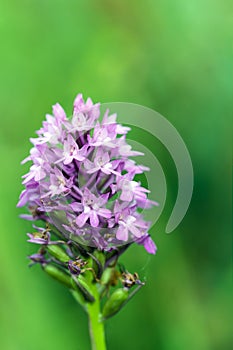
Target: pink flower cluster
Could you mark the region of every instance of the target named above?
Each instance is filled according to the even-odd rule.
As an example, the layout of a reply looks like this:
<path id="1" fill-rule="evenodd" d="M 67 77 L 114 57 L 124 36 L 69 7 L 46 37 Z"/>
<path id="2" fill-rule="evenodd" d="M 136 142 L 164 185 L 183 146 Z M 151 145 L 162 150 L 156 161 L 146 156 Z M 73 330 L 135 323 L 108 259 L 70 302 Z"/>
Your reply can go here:
<path id="1" fill-rule="evenodd" d="M 153 255 L 156 251 L 156 247 L 148 232 L 151 223 L 145 221 L 139 211 L 158 204 L 147 198 L 149 191 L 138 182 L 134 180 L 134 176 L 150 169 L 138 164 L 129 157 L 143 154 L 132 150 L 126 141 L 126 135 L 130 129 L 117 123 L 116 114 L 110 115 L 107 109 L 101 121 L 100 116 L 100 104 L 94 104 L 89 97 L 85 103 L 81 93 L 75 98 L 72 118 L 68 119 L 64 110 L 59 104 L 53 105 L 53 115 L 47 115 L 42 127 L 37 133 L 38 137 L 30 139 L 33 145 L 29 156 L 22 163 L 29 161 L 33 163 L 28 173 L 23 176 L 23 183 L 26 187 L 22 192 L 18 203 L 19 207 L 27 205 L 32 215 L 23 216 L 31 220 L 42 220 L 53 223 L 59 221 L 63 236 L 76 238 L 83 244 L 89 245 L 104 250 L 130 242 L 135 242 L 144 246 L 147 251 Z"/>

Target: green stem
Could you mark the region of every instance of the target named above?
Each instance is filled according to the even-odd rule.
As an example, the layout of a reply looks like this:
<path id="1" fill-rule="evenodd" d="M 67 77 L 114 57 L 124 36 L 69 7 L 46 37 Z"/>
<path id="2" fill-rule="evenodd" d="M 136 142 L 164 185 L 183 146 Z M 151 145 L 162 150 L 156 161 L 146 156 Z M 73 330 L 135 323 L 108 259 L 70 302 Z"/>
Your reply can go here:
<path id="1" fill-rule="evenodd" d="M 88 316 L 89 318 L 89 330 L 91 341 L 92 346 L 92 350 L 106 350 L 105 336 L 104 329 L 104 325 L 103 323 L 100 319 L 100 300 L 96 285 L 93 285 L 93 294 L 95 298 L 95 302 L 86 304 Z"/>

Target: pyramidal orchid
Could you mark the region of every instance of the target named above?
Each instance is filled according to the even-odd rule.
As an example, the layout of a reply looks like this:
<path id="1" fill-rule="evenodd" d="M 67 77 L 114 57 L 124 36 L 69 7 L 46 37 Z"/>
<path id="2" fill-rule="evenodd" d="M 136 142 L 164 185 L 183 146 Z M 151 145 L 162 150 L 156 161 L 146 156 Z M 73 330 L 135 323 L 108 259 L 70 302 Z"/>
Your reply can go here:
<path id="1" fill-rule="evenodd" d="M 29 172 L 23 176 L 23 183 L 25 187 L 20 196 L 18 207 L 27 206 L 29 214 L 20 215 L 25 219 L 42 223 L 40 227 L 33 225 L 35 233 L 28 233 L 28 242 L 35 244 L 40 249 L 30 257 L 30 265 L 39 264 L 45 272 L 68 287 L 76 299 L 88 314 L 92 348 L 100 350 L 106 348 L 104 333 L 104 321 L 118 312 L 144 284 L 139 278 L 138 274 L 128 272 L 118 261 L 123 252 L 132 245 L 137 244 L 143 246 L 149 254 L 156 254 L 156 247 L 149 233 L 150 223 L 144 220 L 142 210 L 158 204 L 148 199 L 148 190 L 135 180 L 135 175 L 144 173 L 149 168 L 138 164 L 131 158 L 143 154 L 133 150 L 127 142 L 126 136 L 130 128 L 118 124 L 116 114 L 109 115 L 108 109 L 101 119 L 100 104 L 94 104 L 89 97 L 85 103 L 82 94 L 78 94 L 74 102 L 72 118 L 67 118 L 65 111 L 58 103 L 53 106 L 53 115 L 47 115 L 42 127 L 37 132 L 38 137 L 29 139 L 33 145 L 29 156 L 21 163 L 32 162 Z"/>

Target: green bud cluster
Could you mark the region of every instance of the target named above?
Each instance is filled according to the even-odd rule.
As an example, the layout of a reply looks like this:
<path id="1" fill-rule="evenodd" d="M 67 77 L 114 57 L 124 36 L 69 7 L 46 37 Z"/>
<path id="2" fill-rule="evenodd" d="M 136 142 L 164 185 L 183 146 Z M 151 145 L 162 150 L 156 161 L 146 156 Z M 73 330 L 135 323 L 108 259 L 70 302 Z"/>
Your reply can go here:
<path id="1" fill-rule="evenodd" d="M 136 292 L 140 289 L 143 284 L 140 280 L 137 273 L 132 274 L 125 270 L 122 265 L 118 263 L 119 253 L 115 255 L 111 252 L 109 255 L 104 252 L 97 249 L 87 249 L 75 243 L 69 246 L 67 242 L 61 241 L 50 241 L 49 244 L 44 244 L 34 258 L 35 263 L 40 263 L 44 271 L 51 277 L 66 286 L 72 293 L 75 298 L 87 312 L 90 305 L 98 301 L 100 305 L 99 316 L 101 320 L 106 320 L 113 316 L 123 308 Z"/>

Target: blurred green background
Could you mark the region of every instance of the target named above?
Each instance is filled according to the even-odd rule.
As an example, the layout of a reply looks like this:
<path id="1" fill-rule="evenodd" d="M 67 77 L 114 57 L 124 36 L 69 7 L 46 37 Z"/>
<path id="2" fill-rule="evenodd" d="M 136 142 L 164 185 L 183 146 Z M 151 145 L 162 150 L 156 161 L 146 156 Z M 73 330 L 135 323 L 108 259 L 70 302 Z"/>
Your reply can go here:
<path id="1" fill-rule="evenodd" d="M 168 196 L 164 213 L 151 234 L 158 245 L 158 255 L 148 258 L 142 247 L 134 247 L 127 252 L 124 262 L 132 271 L 136 270 L 147 279 L 147 285 L 127 306 L 124 310 L 106 324 L 108 349 L 211 350 L 226 350 L 231 348 L 231 289 L 230 176 L 230 111 L 232 92 L 232 22 L 230 3 L 212 0 L 153 0 L 135 1 L 87 0 L 83 1 L 65 0 L 3 0 L 0 4 L 1 51 L 0 60 L 1 89 L 0 148 L 1 162 L 0 183 L 0 228 L 1 232 L 0 277 L 0 345 L 2 350 L 60 350 L 66 348 L 73 350 L 85 350 L 90 348 L 85 315 L 69 294 L 67 290 L 43 274 L 39 267 L 29 269 L 26 256 L 34 250 L 26 241 L 26 232 L 31 231 L 31 224 L 17 218 L 20 212 L 15 206 L 22 187 L 20 177 L 27 171 L 27 166 L 20 166 L 20 161 L 28 154 L 30 146 L 28 140 L 40 126 L 45 114 L 51 111 L 51 105 L 59 101 L 70 115 L 74 98 L 78 91 L 98 102 L 126 101 L 144 105 L 156 110 L 166 117 L 179 131 L 190 151 L 195 173 L 195 184 L 192 203 L 188 212 L 180 226 L 169 236 L 163 232 L 175 200 L 177 191 L 177 180 L 175 167 L 167 151 L 155 140 L 151 140 L 151 149 L 160 161 L 167 176 Z"/>

